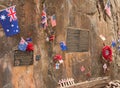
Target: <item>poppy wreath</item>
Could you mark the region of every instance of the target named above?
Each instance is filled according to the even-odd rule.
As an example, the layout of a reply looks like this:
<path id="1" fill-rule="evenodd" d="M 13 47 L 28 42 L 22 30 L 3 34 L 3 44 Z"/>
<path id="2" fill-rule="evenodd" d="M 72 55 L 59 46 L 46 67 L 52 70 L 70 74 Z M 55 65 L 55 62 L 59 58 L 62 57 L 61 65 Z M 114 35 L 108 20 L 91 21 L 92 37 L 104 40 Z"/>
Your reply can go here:
<path id="1" fill-rule="evenodd" d="M 57 60 L 57 61 L 62 60 L 62 56 L 60 55 L 55 55 L 54 57 L 54 61 Z"/>
<path id="2" fill-rule="evenodd" d="M 105 60 L 110 61 L 112 61 L 112 48 L 111 50 L 110 46 L 104 46 L 102 50 L 102 56 L 103 56 Z"/>

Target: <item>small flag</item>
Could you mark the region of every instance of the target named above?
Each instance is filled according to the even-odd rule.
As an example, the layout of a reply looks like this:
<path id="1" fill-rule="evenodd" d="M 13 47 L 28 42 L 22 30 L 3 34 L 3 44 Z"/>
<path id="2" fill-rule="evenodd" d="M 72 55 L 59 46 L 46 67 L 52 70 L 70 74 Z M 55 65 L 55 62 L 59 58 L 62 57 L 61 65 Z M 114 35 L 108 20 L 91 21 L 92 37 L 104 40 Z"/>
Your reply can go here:
<path id="1" fill-rule="evenodd" d="M 62 51 L 68 50 L 67 49 L 67 47 L 65 43 L 64 42 L 60 42 L 60 47 Z"/>
<path id="2" fill-rule="evenodd" d="M 46 11 L 45 4 L 43 4 L 43 8 L 41 16 L 41 24 L 42 28 L 46 29 L 47 25 L 48 27 L 47 20 L 47 16 Z"/>
<path id="3" fill-rule="evenodd" d="M 57 16 L 53 15 L 51 17 L 51 23 L 52 27 L 56 26 L 56 17 Z"/>
<path id="4" fill-rule="evenodd" d="M 18 22 L 16 14 L 15 6 L 11 6 L 11 7 L 5 9 L 1 11 L 0 12 L 0 22 L 3 28 L 6 35 L 7 36 L 12 36 L 19 33 L 20 31 L 18 24 Z"/>
<path id="5" fill-rule="evenodd" d="M 99 36 L 104 42 L 106 39 L 103 35 L 99 35 Z"/>
<path id="6" fill-rule="evenodd" d="M 113 40 L 111 45 L 113 46 L 111 47 L 115 47 L 116 46 L 116 42 L 114 41 Z"/>
<path id="7" fill-rule="evenodd" d="M 28 44 L 22 37 L 18 46 L 18 49 L 22 51 L 26 51 L 26 49 Z"/>
<path id="8" fill-rule="evenodd" d="M 105 5 L 105 10 L 108 16 L 111 17 L 111 13 L 110 9 L 111 11 L 110 6 L 110 1 L 108 0 L 106 6 Z"/>
<path id="9" fill-rule="evenodd" d="M 57 63 L 55 65 L 56 69 L 59 69 L 59 65 L 61 64 Z"/>
<path id="10" fill-rule="evenodd" d="M 26 38 L 26 42 L 32 42 L 32 38 Z"/>

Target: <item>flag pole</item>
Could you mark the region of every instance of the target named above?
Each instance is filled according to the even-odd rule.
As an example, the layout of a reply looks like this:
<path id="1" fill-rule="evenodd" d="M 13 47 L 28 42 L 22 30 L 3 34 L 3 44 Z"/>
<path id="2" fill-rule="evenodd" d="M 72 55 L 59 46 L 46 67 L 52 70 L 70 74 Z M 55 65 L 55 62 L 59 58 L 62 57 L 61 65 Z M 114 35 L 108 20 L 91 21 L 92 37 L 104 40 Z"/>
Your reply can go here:
<path id="1" fill-rule="evenodd" d="M 0 10 L 0 12 L 6 9 L 8 9 L 12 7 L 16 7 L 16 5 L 12 5 L 14 6 L 6 7 L 5 8 L 5 9 Z"/>

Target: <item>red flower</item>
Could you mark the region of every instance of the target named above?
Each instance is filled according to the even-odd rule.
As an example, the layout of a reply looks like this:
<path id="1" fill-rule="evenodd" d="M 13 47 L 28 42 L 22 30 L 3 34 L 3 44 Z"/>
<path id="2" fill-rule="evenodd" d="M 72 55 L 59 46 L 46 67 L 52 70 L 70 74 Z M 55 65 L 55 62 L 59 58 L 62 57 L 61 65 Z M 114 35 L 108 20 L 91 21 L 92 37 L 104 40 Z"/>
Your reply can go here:
<path id="1" fill-rule="evenodd" d="M 29 42 L 31 43 L 28 43 L 26 51 L 33 51 L 34 50 L 33 43 Z"/>
<path id="2" fill-rule="evenodd" d="M 62 56 L 60 55 L 55 55 L 54 58 L 54 60 L 62 60 Z"/>

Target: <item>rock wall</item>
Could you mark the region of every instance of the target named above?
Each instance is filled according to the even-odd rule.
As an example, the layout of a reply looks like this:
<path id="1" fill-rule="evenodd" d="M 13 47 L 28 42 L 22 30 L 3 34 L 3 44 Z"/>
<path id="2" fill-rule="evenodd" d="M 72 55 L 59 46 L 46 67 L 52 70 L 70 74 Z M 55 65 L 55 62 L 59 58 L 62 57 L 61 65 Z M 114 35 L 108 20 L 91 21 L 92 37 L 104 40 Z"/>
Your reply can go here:
<path id="1" fill-rule="evenodd" d="M 101 77 L 106 76 L 110 76 L 115 79 L 120 79 L 119 74 L 120 74 L 119 63 L 119 52 L 117 48 L 118 47 L 113 48 L 113 62 L 110 64 L 108 72 L 105 75 L 103 72 L 103 68 L 102 68 L 104 61 L 101 56 L 101 51 L 103 46 L 103 42 L 98 35 L 102 34 L 106 37 L 106 41 L 104 43 L 107 45 L 111 45 L 111 41 L 113 40 L 117 41 L 119 37 L 118 34 L 119 29 L 120 25 L 120 17 L 119 13 L 120 7 L 120 1 L 118 0 L 110 0 L 111 4 L 111 6 L 110 4 L 112 16 L 108 17 L 104 9 L 107 0 L 59 0 L 61 1 L 55 0 L 5 0 L 7 1 L 1 0 L 0 3 L 0 8 L 1 10 L 12 5 L 16 5 L 17 15 L 21 32 L 19 34 L 12 37 L 6 37 L 3 31 L 2 27 L 0 27 L 0 38 L 1 42 L 0 47 L 0 69 L 1 67 L 0 76 L 0 88 L 55 88 L 58 86 L 58 82 L 60 79 L 69 78 L 74 78 L 76 83 L 77 83 L 89 80 L 93 78 Z M 90 35 L 89 40 L 90 41 L 89 48 L 88 52 L 70 52 L 64 51 L 64 52 L 60 50 L 59 43 L 61 41 L 68 41 L 66 37 L 68 28 L 76 29 L 89 30 Z M 21 36 L 24 38 L 31 37 L 33 41 L 34 45 L 34 64 L 31 66 L 27 66 L 15 67 L 13 66 L 14 58 L 14 50 L 16 50 Z M 41 13 L 43 8 L 42 7 L 43 3 L 45 3 L 48 20 L 48 26 L 46 30 L 43 30 L 40 26 Z M 59 70 L 56 70 L 54 66 L 53 57 L 57 54 L 61 54 L 63 57 L 64 63 L 61 65 Z M 55 33 L 55 41 L 53 42 L 46 42 L 46 36 L 49 35 L 49 31 L 54 31 Z M 50 24 L 50 20 L 49 16 L 53 15 L 54 13 L 56 16 L 57 22 L 57 26 L 52 28 Z M 39 61 L 35 61 L 36 55 L 40 55 L 41 59 Z M 86 70 L 83 72 L 80 71 L 81 66 L 84 66 Z"/>

